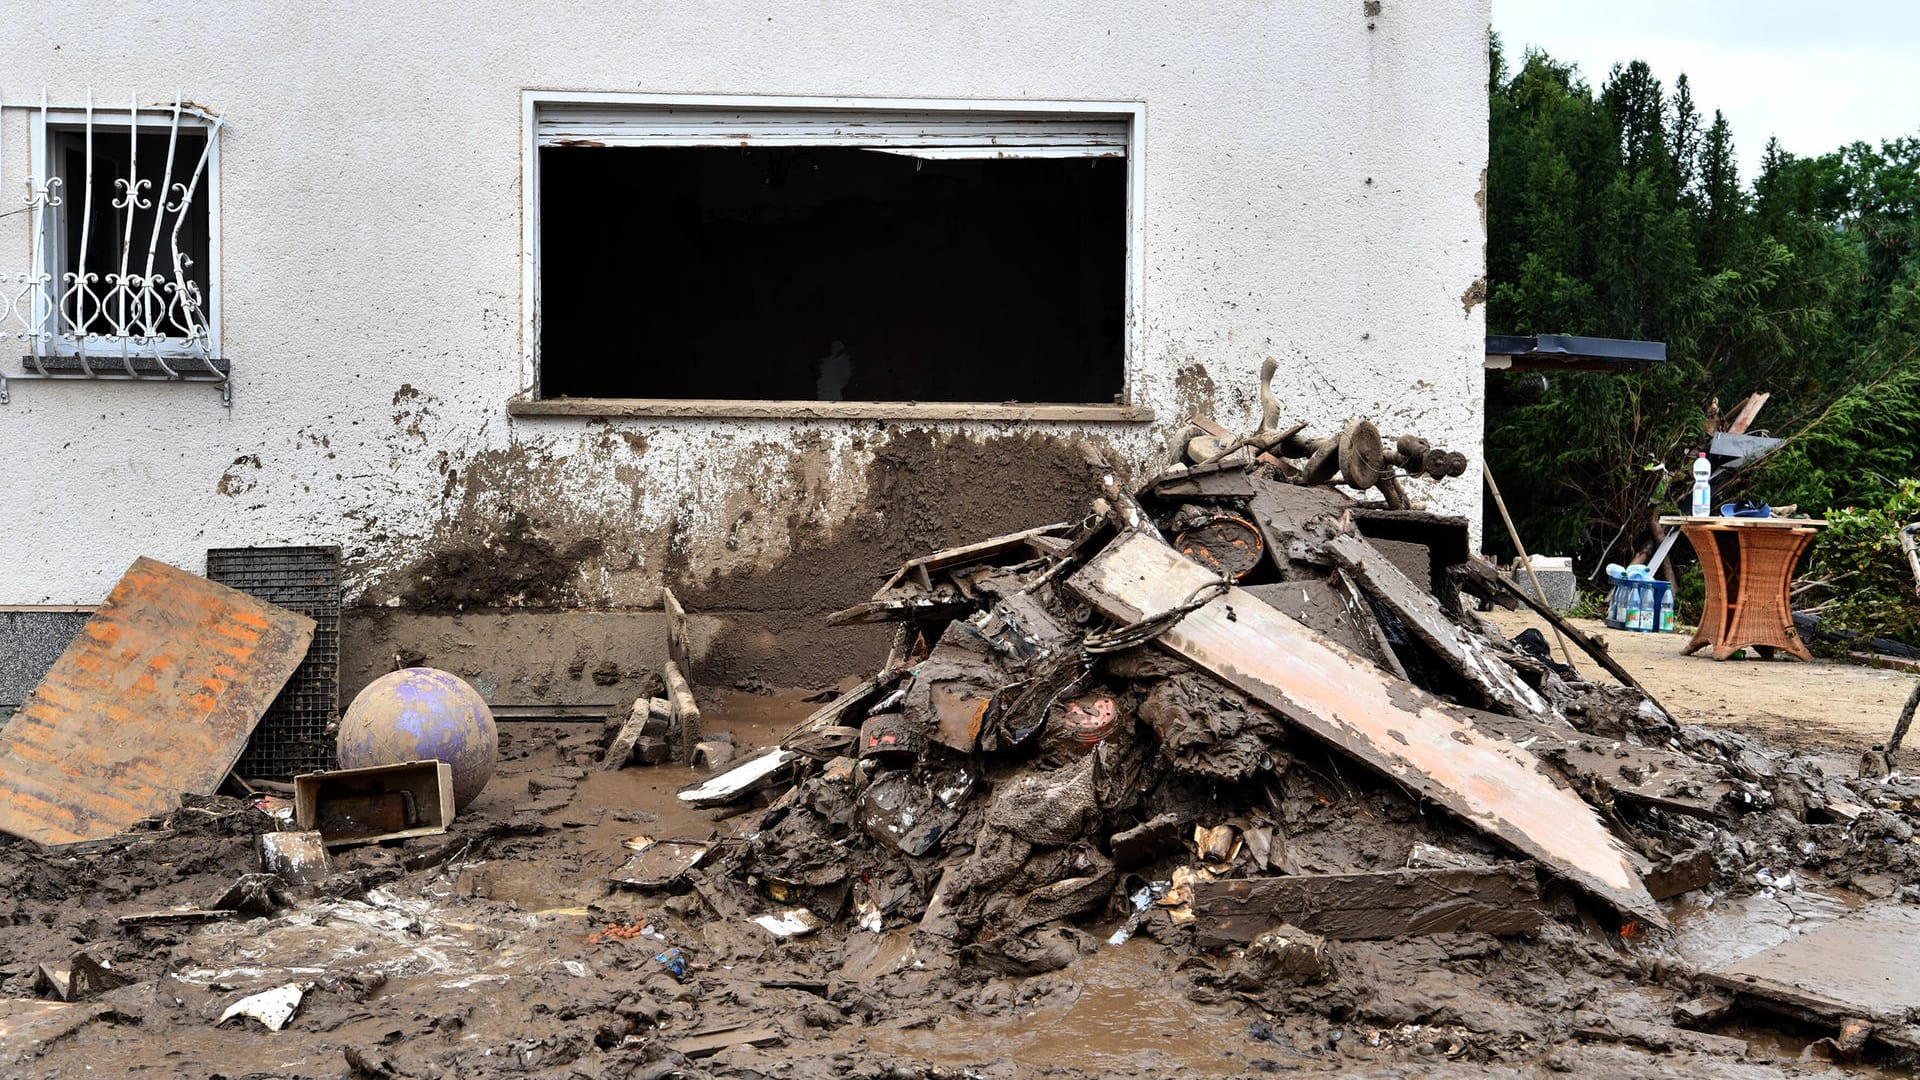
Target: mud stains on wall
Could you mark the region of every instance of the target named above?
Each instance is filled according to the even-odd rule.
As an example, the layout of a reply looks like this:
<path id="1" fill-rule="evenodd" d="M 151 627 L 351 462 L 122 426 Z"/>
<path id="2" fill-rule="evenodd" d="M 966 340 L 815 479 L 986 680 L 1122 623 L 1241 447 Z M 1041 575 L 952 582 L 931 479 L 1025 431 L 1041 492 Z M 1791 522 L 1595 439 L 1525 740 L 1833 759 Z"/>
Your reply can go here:
<path id="1" fill-rule="evenodd" d="M 890 568 L 928 550 L 1086 514 L 1093 490 L 1071 433 L 967 434 L 894 428 L 848 436 L 808 430 L 786 445 L 721 432 L 694 463 L 648 452 L 647 437 L 601 425 L 571 442 L 526 442 L 499 449 L 441 454 L 438 521 L 427 536 L 385 559 L 364 549 L 350 573 L 366 583 L 356 602 L 409 616 L 380 622 L 379 647 L 363 661 L 377 667 L 388 654 L 439 655 L 463 636 L 442 626 L 454 615 L 523 612 L 651 617 L 663 585 L 671 585 L 708 628 L 698 674 L 708 680 L 755 676 L 788 685 L 826 681 L 873 664 L 887 645 L 885 628 L 827 628 L 824 615 L 867 598 Z M 520 673 L 509 649 L 490 649 L 498 680 L 544 699 L 538 673 Z M 624 668 L 647 658 L 623 650 L 583 658 L 587 670 L 612 660 Z M 403 432 L 416 413 L 395 420 Z"/>
<path id="2" fill-rule="evenodd" d="M 1461 298 L 1464 313 L 1470 315 L 1474 307 L 1486 302 L 1488 287 L 1485 277 L 1476 277 L 1463 294 Z"/>
<path id="3" fill-rule="evenodd" d="M 1195 362 L 1181 368 L 1175 378 L 1174 383 L 1183 411 L 1180 418 L 1195 414 L 1212 417 L 1216 414 L 1216 403 L 1217 387 L 1205 365 Z"/>
<path id="4" fill-rule="evenodd" d="M 581 536 L 565 542 L 564 547 L 534 531 L 527 513 L 515 510 L 505 523 L 469 545 L 453 545 L 428 554 L 411 568 L 412 585 L 399 598 L 402 607 L 428 611 L 499 607 L 537 607 L 566 603 L 570 580 L 604 553 L 604 543 L 597 537 Z"/>
<path id="5" fill-rule="evenodd" d="M 786 554 L 770 563 L 721 573 L 704 572 L 701 561 L 676 550 L 670 576 L 690 610 L 725 616 L 703 666 L 720 677 L 762 673 L 777 663 L 783 675 L 817 683 L 872 666 L 883 655 L 888 636 L 884 627 L 826 628 L 824 615 L 866 599 L 894 567 L 921 553 L 1053 521 L 1077 519 L 1087 513 L 1094 490 L 1070 435 L 1017 434 L 976 440 L 963 435 L 893 429 L 869 442 L 864 494 L 841 523 L 789 517 Z"/>

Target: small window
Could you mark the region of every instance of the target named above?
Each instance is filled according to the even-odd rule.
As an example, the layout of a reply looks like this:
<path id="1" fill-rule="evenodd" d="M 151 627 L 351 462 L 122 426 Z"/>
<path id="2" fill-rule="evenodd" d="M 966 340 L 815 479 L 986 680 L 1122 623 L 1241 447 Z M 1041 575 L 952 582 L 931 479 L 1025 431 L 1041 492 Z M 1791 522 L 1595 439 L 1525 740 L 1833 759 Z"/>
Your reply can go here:
<path id="1" fill-rule="evenodd" d="M 645 399 L 667 403 L 785 402 L 1125 404 L 1130 319 L 1131 115 L 974 110 L 757 108 L 558 103 L 536 111 L 536 367 L 538 399 Z"/>
<path id="2" fill-rule="evenodd" d="M 33 172 L 28 181 L 30 272 L 0 332 L 25 340 L 27 372 L 225 379 L 226 364 L 219 360 L 215 223 L 218 122 L 181 105 L 116 109 L 35 109 L 30 112 Z"/>

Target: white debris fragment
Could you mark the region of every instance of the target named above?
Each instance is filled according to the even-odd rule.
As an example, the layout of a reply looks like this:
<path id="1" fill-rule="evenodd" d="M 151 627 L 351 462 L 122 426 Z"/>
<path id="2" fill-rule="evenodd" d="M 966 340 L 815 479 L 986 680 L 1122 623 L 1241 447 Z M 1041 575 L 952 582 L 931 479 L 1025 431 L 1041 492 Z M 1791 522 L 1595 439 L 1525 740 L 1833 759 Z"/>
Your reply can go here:
<path id="1" fill-rule="evenodd" d="M 305 994 L 312 986 L 312 982 L 297 982 L 286 984 L 239 1000 L 225 1010 L 216 1025 L 223 1025 L 237 1017 L 247 1017 L 257 1020 L 272 1031 L 281 1031 L 297 1010 Z"/>
<path id="2" fill-rule="evenodd" d="M 776 915 L 762 915 L 751 921 L 777 938 L 797 937 L 812 933 L 823 925 L 823 920 L 804 908 L 794 908 Z"/>

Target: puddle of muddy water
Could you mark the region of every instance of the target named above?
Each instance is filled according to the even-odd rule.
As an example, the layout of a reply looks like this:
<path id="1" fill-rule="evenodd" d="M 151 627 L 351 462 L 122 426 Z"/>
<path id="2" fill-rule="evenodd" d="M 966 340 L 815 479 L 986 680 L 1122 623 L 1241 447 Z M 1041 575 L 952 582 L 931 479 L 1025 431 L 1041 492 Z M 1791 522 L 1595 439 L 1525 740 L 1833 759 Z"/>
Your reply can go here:
<path id="1" fill-rule="evenodd" d="M 696 809 L 676 798 L 679 791 L 713 774 L 676 763 L 601 771 L 596 760 L 576 761 L 582 742 L 598 734 L 599 724 L 514 721 L 502 724 L 504 759 L 474 808 L 503 818 L 530 799 L 527 779 L 556 769 L 577 768 L 585 770 L 567 807 L 541 815 L 546 824 L 561 826 L 543 837 L 539 857 L 514 855 L 463 862 L 448 890 L 454 895 L 489 899 L 531 912 L 578 907 L 608 894 L 607 876 L 631 854 L 620 845 L 629 838 L 704 840 L 730 830 L 724 812 Z M 804 689 L 761 695 L 732 690 L 702 697 L 703 727 L 708 733 L 730 732 L 742 757 L 777 741 L 794 724 L 820 706 L 804 700 Z"/>
<path id="2" fill-rule="evenodd" d="M 1122 945 L 1105 947 L 1075 967 L 1076 985 L 1068 992 L 1049 995 L 1037 1005 L 1018 1005 L 999 1018 L 951 1018 L 926 1029 L 873 1032 L 867 1039 L 868 1050 L 904 1059 L 949 1066 L 1008 1061 L 1023 1069 L 1069 1067 L 1095 1073 L 1140 1070 L 1215 1074 L 1243 1057 L 1237 1048 L 1248 1047 L 1247 1019 L 1240 1009 L 1214 1009 L 1197 1005 L 1177 989 L 1162 948 L 1138 937 Z"/>
<path id="3" fill-rule="evenodd" d="M 1747 895 L 1681 899 L 1674 904 L 1668 916 L 1675 932 L 1665 948 L 1688 964 L 1703 969 L 1735 962 L 1778 944 L 1791 937 L 1828 924 L 1865 904 L 1864 898 L 1847 890 L 1803 883 L 1790 890 L 1769 889 Z"/>

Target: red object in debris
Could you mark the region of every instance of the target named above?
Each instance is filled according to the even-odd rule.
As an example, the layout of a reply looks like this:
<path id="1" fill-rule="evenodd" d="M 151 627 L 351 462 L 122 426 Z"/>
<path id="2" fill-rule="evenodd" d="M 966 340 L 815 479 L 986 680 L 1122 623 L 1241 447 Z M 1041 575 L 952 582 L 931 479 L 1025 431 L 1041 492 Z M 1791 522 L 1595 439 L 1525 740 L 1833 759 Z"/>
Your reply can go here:
<path id="1" fill-rule="evenodd" d="M 1092 747 L 1105 739 L 1113 730 L 1117 715 L 1117 702 L 1113 696 L 1102 692 L 1066 702 L 1061 719 L 1061 734 L 1066 741 L 1084 748 Z"/>
<path id="2" fill-rule="evenodd" d="M 893 759 L 908 761 L 918 757 L 926 748 L 926 738 L 897 712 L 871 715 L 862 725 L 859 744 L 859 757 Z"/>

